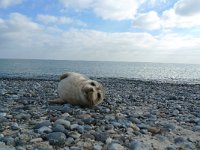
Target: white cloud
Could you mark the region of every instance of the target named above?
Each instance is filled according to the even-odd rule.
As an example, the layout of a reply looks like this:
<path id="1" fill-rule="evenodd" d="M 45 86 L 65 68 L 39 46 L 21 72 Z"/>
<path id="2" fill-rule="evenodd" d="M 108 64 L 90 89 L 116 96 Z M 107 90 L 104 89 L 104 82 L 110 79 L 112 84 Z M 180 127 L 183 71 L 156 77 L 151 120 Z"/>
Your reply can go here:
<path id="1" fill-rule="evenodd" d="M 91 7 L 92 3 L 93 5 L 94 0 L 59 0 L 60 3 L 66 8 L 73 8 L 77 10 L 86 9 L 90 7 Z"/>
<path id="2" fill-rule="evenodd" d="M 7 30 L 3 30 L 0 32 L 15 31 L 20 31 L 24 30 L 22 31 L 31 30 L 35 30 L 39 29 L 39 25 L 33 22 L 31 22 L 31 19 L 19 13 L 11 13 L 9 17 L 10 17 L 9 20 L 4 20 L 4 22 L 5 24 L 3 25 L 7 26 Z"/>
<path id="3" fill-rule="evenodd" d="M 137 15 L 133 20 L 133 27 L 150 30 L 163 29 L 163 30 L 177 28 L 188 28 L 196 27 L 200 26 L 200 19 L 199 21 L 200 15 L 200 11 L 199 7 L 200 5 L 200 1 L 192 0 L 181 0 L 176 3 L 175 3 L 173 7 L 168 9 L 168 10 L 163 11 L 158 17 L 158 15 L 155 11 L 151 11 L 146 13 L 141 14 L 137 14 Z"/>
<path id="4" fill-rule="evenodd" d="M 119 1 L 111 0 L 60 0 L 60 2 L 64 7 L 68 8 L 72 8 L 79 11 L 83 10 L 88 9 L 92 10 L 95 14 L 96 15 L 106 20 L 122 20 L 133 19 L 135 15 L 140 4 L 143 3 L 144 0 L 117 0 Z"/>
<path id="5" fill-rule="evenodd" d="M 47 15 L 39 14 L 41 15 L 37 15 L 37 19 L 41 22 L 45 24 L 51 24 L 49 25 L 53 24 L 57 24 L 55 25 L 62 24 L 71 24 L 85 27 L 86 26 L 88 25 L 84 22 L 80 20 L 70 18 L 70 17 L 61 16 L 57 16 Z"/>
<path id="6" fill-rule="evenodd" d="M 103 19 L 116 20 L 120 20 L 133 19 L 134 15 L 135 15 L 139 4 L 137 0 L 117 0 L 119 1 L 111 0 L 97 0 L 94 6 L 94 11 L 96 15 L 102 17 Z"/>
<path id="7" fill-rule="evenodd" d="M 109 33 L 92 30 L 83 30 L 73 29 L 66 31 L 52 27 L 46 27 L 33 21 L 24 15 L 17 13 L 11 14 L 9 19 L 0 19 L 0 50 L 2 58 L 10 57 L 17 58 L 30 58 L 53 59 L 70 59 L 93 60 L 103 60 L 126 61 L 141 61 L 176 62 L 176 58 L 182 58 L 182 63 L 187 60 L 188 63 L 196 62 L 200 63 L 199 57 L 200 53 L 197 49 L 200 49 L 200 37 L 198 36 L 187 35 L 187 36 L 167 32 L 156 36 L 154 36 L 148 33 L 132 33 L 134 32 Z M 190 56 L 195 53 L 195 57 Z M 181 59 L 178 59 L 180 63 Z"/>
<path id="8" fill-rule="evenodd" d="M 199 26 L 200 24 L 200 19 L 199 21 L 200 14 L 197 14 L 189 17 L 187 16 L 182 16 L 178 15 L 175 13 L 175 9 L 173 9 L 175 8 L 164 11 L 161 20 L 162 18 L 162 24 L 163 28 L 191 28 L 197 26 Z"/>
<path id="9" fill-rule="evenodd" d="M 15 5 L 22 3 L 23 0 L 0 0 L 0 8 L 5 8 Z"/>
<path id="10" fill-rule="evenodd" d="M 160 29 L 161 25 L 161 21 L 159 16 L 158 16 L 157 12 L 153 11 L 150 11 L 150 12 L 142 14 L 140 14 L 134 19 L 133 23 L 134 27 L 141 28 L 149 30 L 153 30 Z"/>
<path id="11" fill-rule="evenodd" d="M 46 24 L 56 24 L 54 23 L 59 24 L 69 24 L 73 22 L 73 20 L 71 18 L 62 16 L 56 17 L 58 16 L 44 15 L 41 14 L 37 16 L 37 19 L 42 22 Z"/>
<path id="12" fill-rule="evenodd" d="M 190 16 L 198 14 L 200 14 L 200 1 L 198 0 L 179 0 L 175 5 L 174 9 L 175 9 L 176 14 L 183 16 Z"/>

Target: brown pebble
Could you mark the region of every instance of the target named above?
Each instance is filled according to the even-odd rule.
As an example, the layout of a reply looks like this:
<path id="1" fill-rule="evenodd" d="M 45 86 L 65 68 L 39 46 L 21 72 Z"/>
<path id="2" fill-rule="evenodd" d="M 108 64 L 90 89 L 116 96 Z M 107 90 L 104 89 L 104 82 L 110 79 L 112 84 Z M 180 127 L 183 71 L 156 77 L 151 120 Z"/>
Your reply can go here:
<path id="1" fill-rule="evenodd" d="M 160 128 L 155 127 L 151 127 L 147 129 L 149 133 L 150 131 L 153 135 L 156 134 L 160 133 L 161 129 L 160 131 Z"/>

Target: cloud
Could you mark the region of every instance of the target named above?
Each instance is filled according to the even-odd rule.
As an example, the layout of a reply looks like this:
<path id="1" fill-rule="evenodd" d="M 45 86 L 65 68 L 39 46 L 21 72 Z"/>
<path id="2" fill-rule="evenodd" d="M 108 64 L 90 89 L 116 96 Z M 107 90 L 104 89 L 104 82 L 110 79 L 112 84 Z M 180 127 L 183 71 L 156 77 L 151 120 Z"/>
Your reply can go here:
<path id="1" fill-rule="evenodd" d="M 200 16 L 200 14 L 194 15 L 189 17 L 187 16 L 183 16 L 177 15 L 174 8 L 172 9 L 170 9 L 163 12 L 162 16 L 161 20 L 162 18 L 162 24 L 163 28 L 189 28 L 196 27 L 200 25 L 200 20 L 198 19 Z"/>
<path id="2" fill-rule="evenodd" d="M 23 0 L 1 0 L 0 3 L 0 8 L 5 8 L 15 5 L 19 4 L 23 2 Z"/>
<path id="3" fill-rule="evenodd" d="M 72 8 L 76 10 L 80 11 L 88 9 L 92 10 L 95 14 L 96 16 L 100 17 L 105 20 L 128 20 L 134 18 L 134 16 L 136 13 L 139 6 L 144 0 L 141 1 L 137 0 L 117 0 L 119 1 L 111 0 L 60 0 L 60 3 L 66 8 Z"/>
<path id="4" fill-rule="evenodd" d="M 97 0 L 94 6 L 94 11 L 96 15 L 106 20 L 120 20 L 133 19 L 134 15 L 135 15 L 139 4 L 137 0 L 117 0 L 119 1 L 111 0 Z"/>
<path id="5" fill-rule="evenodd" d="M 73 19 L 68 17 L 62 16 L 57 16 L 47 15 L 39 14 L 41 15 L 37 15 L 37 19 L 45 24 L 71 24 L 73 21 Z"/>
<path id="6" fill-rule="evenodd" d="M 198 2 L 195 0 L 181 0 L 176 3 L 175 3 L 173 7 L 168 9 L 168 10 L 163 11 L 159 16 L 157 13 L 158 12 L 152 11 L 144 13 L 139 13 L 133 20 L 133 27 L 149 30 L 154 30 L 163 29 L 163 30 L 176 28 L 183 29 L 183 28 L 187 29 L 200 26 L 200 20 L 197 18 L 200 18 L 200 9 L 198 8 L 200 5 L 200 1 Z"/>
<path id="7" fill-rule="evenodd" d="M 60 3 L 66 8 L 72 8 L 78 10 L 86 9 L 91 7 L 94 1 L 95 0 L 59 0 Z"/>
<path id="8" fill-rule="evenodd" d="M 151 11 L 147 13 L 140 14 L 134 19 L 133 23 L 134 27 L 141 28 L 149 30 L 153 30 L 160 29 L 161 25 L 161 21 L 159 16 L 158 16 L 157 12 L 153 11 Z"/>
<path id="9" fill-rule="evenodd" d="M 190 16 L 198 14 L 200 14 L 200 7 L 199 9 L 200 5 L 200 1 L 196 0 L 179 0 L 175 5 L 174 7 L 176 15 L 177 14 L 183 16 Z"/>
<path id="10" fill-rule="evenodd" d="M 46 25 L 52 25 L 67 24 L 71 24 L 79 26 L 86 27 L 87 25 L 86 23 L 80 20 L 69 18 L 71 17 L 62 16 L 58 16 L 46 15 L 41 14 L 37 15 L 37 18 L 38 20 Z"/>
<path id="11" fill-rule="evenodd" d="M 187 58 L 187 62 L 199 62 L 200 64 L 199 58 L 190 56 L 193 54 L 196 56 L 200 56 L 200 37 L 196 37 L 191 35 L 183 35 L 167 32 L 154 36 L 148 33 L 121 32 L 109 33 L 93 30 L 88 30 L 72 29 L 67 31 L 51 26 L 47 27 L 37 23 L 24 15 L 17 13 L 12 13 L 8 19 L 0 19 L 0 46 L 1 58 L 11 57 L 16 58 L 29 58 L 52 59 L 98 60 L 121 61 L 150 61 L 171 62 L 172 56 L 175 62 L 176 56 L 182 59 L 183 62 Z"/>

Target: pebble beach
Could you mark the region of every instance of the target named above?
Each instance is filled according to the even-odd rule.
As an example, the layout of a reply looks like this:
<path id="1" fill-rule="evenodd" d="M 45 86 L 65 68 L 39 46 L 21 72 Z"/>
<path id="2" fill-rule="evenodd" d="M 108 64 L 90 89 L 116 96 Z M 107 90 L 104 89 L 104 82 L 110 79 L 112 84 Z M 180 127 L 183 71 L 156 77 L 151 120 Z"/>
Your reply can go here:
<path id="1" fill-rule="evenodd" d="M 78 106 L 74 106 L 69 104 L 59 105 L 49 105 L 47 101 L 58 97 L 57 90 L 58 80 L 14 78 L 1 77 L 0 80 L 0 150 L 94 150 L 186 150 L 200 150 L 200 84 L 167 83 L 152 81 L 144 81 L 128 79 L 112 78 L 93 78 L 102 83 L 106 92 L 106 97 L 104 102 L 100 105 L 93 108 L 82 108 Z"/>

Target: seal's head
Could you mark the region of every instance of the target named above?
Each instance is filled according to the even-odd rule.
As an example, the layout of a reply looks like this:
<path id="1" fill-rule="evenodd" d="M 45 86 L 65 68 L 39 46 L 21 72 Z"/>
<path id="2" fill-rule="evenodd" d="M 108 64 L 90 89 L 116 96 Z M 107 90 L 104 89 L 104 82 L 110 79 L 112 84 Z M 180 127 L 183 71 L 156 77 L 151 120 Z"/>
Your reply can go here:
<path id="1" fill-rule="evenodd" d="M 83 86 L 82 90 L 87 101 L 89 107 L 95 106 L 103 102 L 105 95 L 103 88 L 103 87 L 99 82 L 92 80 L 87 80 L 85 85 Z"/>

